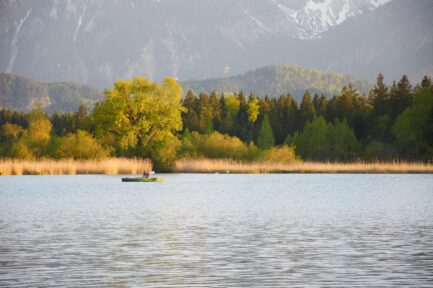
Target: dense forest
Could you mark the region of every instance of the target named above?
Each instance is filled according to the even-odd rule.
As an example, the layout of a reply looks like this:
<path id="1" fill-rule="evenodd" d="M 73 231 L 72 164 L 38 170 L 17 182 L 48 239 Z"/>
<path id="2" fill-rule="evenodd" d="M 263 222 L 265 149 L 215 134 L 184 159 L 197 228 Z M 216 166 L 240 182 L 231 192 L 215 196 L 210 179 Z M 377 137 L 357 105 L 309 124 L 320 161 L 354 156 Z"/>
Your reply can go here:
<path id="1" fill-rule="evenodd" d="M 295 147 L 296 154 L 300 155 L 303 159 L 327 161 L 364 159 L 369 160 L 375 159 L 388 160 L 394 159 L 427 160 L 433 156 L 433 109 L 432 80 L 425 76 L 421 83 L 413 87 L 406 76 L 402 77 L 399 82 L 395 82 L 389 87 L 385 84 L 383 75 L 380 74 L 374 87 L 368 94 L 362 95 L 350 85 L 343 87 L 339 94 L 329 99 L 322 95 L 312 95 L 307 90 L 303 96 L 302 100 L 299 104 L 290 93 L 276 98 L 259 98 L 251 94 L 247 97 L 241 93 L 216 95 L 216 93 L 196 95 L 190 90 L 183 102 L 188 112 L 183 113 L 184 128 L 204 134 L 208 134 L 214 131 L 238 137 L 245 143 L 253 142 L 260 148 L 285 144 Z M 262 144 L 266 135 L 268 145 Z"/>
<path id="2" fill-rule="evenodd" d="M 350 85 L 346 86 L 335 96 L 331 98 L 305 91 L 299 104 L 290 93 L 276 98 L 258 97 L 253 94 L 245 95 L 241 92 L 235 93 L 202 93 L 197 95 L 190 89 L 183 98 L 182 88 L 173 78 L 167 78 L 160 84 L 141 78 L 117 81 L 113 88 L 105 91 L 105 98 L 90 112 L 82 105 L 77 112 L 47 114 L 37 107 L 29 112 L 0 110 L 0 152 L 2 157 L 17 158 L 99 158 L 111 155 L 131 157 L 150 157 L 159 169 L 168 169 L 173 160 L 180 157 L 191 157 L 228 158 L 247 161 L 294 161 L 298 159 L 318 161 L 396 160 L 431 161 L 433 156 L 433 85 L 430 77 L 424 77 L 421 83 L 413 86 L 405 75 L 388 88 L 381 73 L 370 93 L 361 94 Z"/>

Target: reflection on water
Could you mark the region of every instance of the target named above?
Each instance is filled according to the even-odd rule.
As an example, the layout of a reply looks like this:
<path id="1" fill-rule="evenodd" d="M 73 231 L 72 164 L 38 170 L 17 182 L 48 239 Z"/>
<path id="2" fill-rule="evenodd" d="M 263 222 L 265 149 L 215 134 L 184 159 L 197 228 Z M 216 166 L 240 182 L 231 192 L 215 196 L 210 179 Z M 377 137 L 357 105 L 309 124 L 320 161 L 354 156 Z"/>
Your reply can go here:
<path id="1" fill-rule="evenodd" d="M 92 287 L 96 286 L 215 287 L 362 286 L 397 286 L 428 287 L 433 285 L 433 176 L 427 175 L 165 175 L 167 183 L 120 183 L 120 176 L 20 176 L 0 178 L 0 287 L 68 286 Z"/>

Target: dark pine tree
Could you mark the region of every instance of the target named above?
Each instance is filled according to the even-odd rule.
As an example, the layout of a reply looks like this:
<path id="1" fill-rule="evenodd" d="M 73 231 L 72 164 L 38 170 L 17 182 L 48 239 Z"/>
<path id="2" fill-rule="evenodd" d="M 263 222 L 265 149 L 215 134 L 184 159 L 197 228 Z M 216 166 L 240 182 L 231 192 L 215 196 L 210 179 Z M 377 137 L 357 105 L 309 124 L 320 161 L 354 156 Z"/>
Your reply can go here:
<path id="1" fill-rule="evenodd" d="M 247 113 L 248 108 L 248 104 L 242 92 L 242 90 L 237 96 L 238 99 L 240 103 L 239 110 L 236 116 L 234 124 L 235 134 L 240 139 L 245 142 L 249 142 L 250 141 L 249 136 L 250 135 L 249 130 L 248 111 Z"/>
<path id="2" fill-rule="evenodd" d="M 412 102 L 413 96 L 412 87 L 406 75 L 404 75 L 398 83 L 397 85 L 392 87 L 390 95 L 391 119 L 394 121 L 399 114 L 400 114 L 410 106 Z"/>
<path id="3" fill-rule="evenodd" d="M 197 131 L 198 129 L 198 119 L 197 110 L 198 103 L 197 98 L 195 94 L 192 90 L 189 90 L 186 95 L 183 101 L 183 105 L 186 109 L 186 111 L 182 113 L 182 118 L 184 126 L 184 129 L 188 128 L 191 131 Z"/>
<path id="4" fill-rule="evenodd" d="M 388 88 L 385 83 L 384 81 L 384 77 L 382 73 L 380 73 L 377 78 L 377 81 L 375 85 L 371 91 L 369 96 L 371 104 L 373 108 L 372 112 L 375 118 L 380 117 L 385 114 L 388 114 L 388 108 L 390 104 L 389 101 L 390 97 L 388 92 Z"/>
<path id="5" fill-rule="evenodd" d="M 300 107 L 299 112 L 299 116 L 298 120 L 299 130 L 302 130 L 307 122 L 312 120 L 316 115 L 316 113 L 313 102 L 312 102 L 310 93 L 307 90 L 304 94 Z"/>

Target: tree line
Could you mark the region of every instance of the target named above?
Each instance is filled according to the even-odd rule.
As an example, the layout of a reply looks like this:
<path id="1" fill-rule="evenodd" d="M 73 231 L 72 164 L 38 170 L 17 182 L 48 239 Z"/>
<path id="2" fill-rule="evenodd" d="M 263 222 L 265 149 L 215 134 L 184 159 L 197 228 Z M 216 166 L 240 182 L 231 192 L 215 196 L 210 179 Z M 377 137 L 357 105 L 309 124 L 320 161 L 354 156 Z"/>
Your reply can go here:
<path id="1" fill-rule="evenodd" d="M 182 115 L 185 130 L 208 134 L 214 131 L 238 137 L 245 143 L 253 142 L 260 148 L 286 144 L 295 147 L 296 153 L 306 160 L 335 161 L 346 161 L 358 159 L 373 160 L 390 160 L 394 159 L 423 160 L 431 159 L 433 155 L 433 88 L 431 79 L 425 76 L 421 82 L 413 87 L 407 77 L 403 76 L 398 82 L 394 81 L 389 88 L 385 83 L 383 74 L 379 74 L 373 88 L 369 93 L 362 95 L 350 85 L 344 86 L 339 94 L 329 99 L 322 95 L 310 95 L 309 90 L 305 92 L 299 104 L 290 93 L 276 98 L 260 98 L 252 94 L 245 96 L 242 92 L 218 94 L 214 92 L 209 94 L 202 93 L 197 96 L 192 90 L 188 91 L 182 105 L 187 109 Z"/>
<path id="2" fill-rule="evenodd" d="M 114 156 L 151 158 L 158 169 L 168 169 L 175 158 L 182 157 L 230 158 L 242 160 L 293 161 L 299 157 L 306 160 L 323 161 L 386 160 L 401 159 L 423 161 L 431 160 L 433 156 L 433 87 L 431 79 L 427 77 L 413 87 L 406 76 L 388 87 L 380 73 L 372 90 L 367 94 L 362 95 L 350 85 L 344 87 L 339 94 L 329 99 L 322 95 L 312 95 L 306 90 L 299 104 L 290 93 L 276 98 L 260 98 L 252 94 L 246 96 L 242 93 L 202 93 L 197 95 L 190 89 L 183 98 L 182 88 L 173 78 L 167 78 L 160 84 L 138 77 L 129 81 L 117 80 L 113 87 L 105 91 L 105 99 L 99 102 L 90 113 L 83 105 L 77 112 L 47 114 L 37 107 L 29 112 L 0 110 L 0 157 L 35 159 L 47 157 L 54 158 L 97 158 Z"/>

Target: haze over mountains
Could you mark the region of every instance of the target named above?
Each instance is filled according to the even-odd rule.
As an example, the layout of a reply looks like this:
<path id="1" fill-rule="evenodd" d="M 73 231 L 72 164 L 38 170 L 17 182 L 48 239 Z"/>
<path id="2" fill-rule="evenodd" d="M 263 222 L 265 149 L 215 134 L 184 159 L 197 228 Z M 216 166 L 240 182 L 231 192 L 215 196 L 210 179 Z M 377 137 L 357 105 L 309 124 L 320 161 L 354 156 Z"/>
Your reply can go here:
<path id="1" fill-rule="evenodd" d="M 300 100 L 307 89 L 311 94 L 317 93 L 330 97 L 337 95 L 341 91 L 342 87 L 350 84 L 362 93 L 367 93 L 373 86 L 371 82 L 366 81 L 362 81 L 346 75 L 337 73 L 324 73 L 323 71 L 315 69 L 306 69 L 300 66 L 291 64 L 275 65 L 249 71 L 245 74 L 228 77 L 188 81 L 182 83 L 185 91 L 190 89 L 197 93 L 205 92 L 209 93 L 214 90 L 218 92 L 236 92 L 241 91 L 247 94 L 252 93 L 263 98 L 265 96 L 276 97 L 290 93 L 296 100 Z"/>
<path id="2" fill-rule="evenodd" d="M 264 67 L 260 69 L 250 71 L 242 75 L 220 78 L 182 82 L 185 92 L 189 89 L 193 89 L 196 93 L 216 91 L 221 92 L 235 92 L 242 91 L 246 93 L 252 92 L 258 96 L 265 96 L 276 97 L 290 93 L 299 101 L 306 90 L 312 93 L 318 93 L 328 96 L 335 96 L 344 85 L 351 84 L 360 91 L 366 93 L 373 85 L 367 81 L 361 81 L 346 75 L 335 73 L 328 73 L 315 69 L 306 69 L 297 65 L 287 64 Z M 103 99 L 102 93 L 95 88 L 78 84 L 64 82 L 46 83 L 7 73 L 0 73 L 0 109 L 29 110 L 37 104 L 49 112 L 62 111 L 72 112 L 77 110 L 81 104 L 91 107 L 98 101 Z"/>
<path id="3" fill-rule="evenodd" d="M 8 109 L 25 111 L 31 109 L 36 106 L 39 106 L 48 112 L 76 112 L 81 104 L 91 108 L 95 103 L 103 98 L 102 93 L 95 88 L 83 85 L 63 82 L 45 83 L 27 78 L 6 73 L 0 73 L 0 109 Z"/>
<path id="4" fill-rule="evenodd" d="M 136 75 L 141 75 L 158 81 L 165 76 L 175 76 L 180 80 L 213 78 L 239 74 L 254 69 L 275 64 L 294 63 L 300 65 L 345 73 L 363 79 L 372 80 L 382 71 L 388 80 L 400 78 L 404 72 L 414 78 L 424 74 L 433 74 L 433 16 L 433 1 L 427 0 L 305 0 L 301 1 L 289 0 L 155 0 L 151 1 L 121 0 L 106 1 L 92 0 L 50 0 L 44 1 L 0 0 L 0 71 L 22 75 L 44 81 L 69 81 L 83 83 L 101 88 L 108 88 L 116 78 L 130 78 Z"/>

